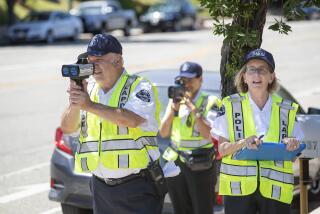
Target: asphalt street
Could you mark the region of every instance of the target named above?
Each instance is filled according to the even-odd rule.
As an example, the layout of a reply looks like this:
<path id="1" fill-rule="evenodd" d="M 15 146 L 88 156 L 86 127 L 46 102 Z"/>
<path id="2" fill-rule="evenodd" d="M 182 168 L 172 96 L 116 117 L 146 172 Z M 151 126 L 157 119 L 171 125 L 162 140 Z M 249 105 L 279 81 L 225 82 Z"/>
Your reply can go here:
<path id="1" fill-rule="evenodd" d="M 61 41 L 52 45 L 40 44 L 30 44 L 0 47 L 0 129 L 1 136 L 0 163 L 0 213 L 9 214 L 58 214 L 62 212 L 59 204 L 48 200 L 50 157 L 54 146 L 53 142 L 55 129 L 59 124 L 61 114 L 68 101 L 66 92 L 68 84 L 68 80 L 61 77 L 60 69 L 62 64 L 74 63 L 78 54 L 85 51 L 89 35 L 84 35 L 79 42 L 72 43 Z M 297 99 L 305 110 L 310 106 L 320 108 L 320 41 L 320 22 L 310 21 L 308 22 L 290 22 L 293 31 L 288 35 L 282 35 L 268 30 L 264 32 L 262 48 L 269 50 L 274 55 L 276 66 L 276 74 L 280 81 Z M 181 63 L 188 60 L 198 62 L 207 70 L 218 70 L 220 65 L 220 52 L 223 39 L 212 35 L 212 30 L 200 30 L 200 31 L 168 33 L 138 34 L 129 38 L 119 37 L 123 45 L 123 49 L 125 66 L 130 73 L 148 69 L 165 68 L 173 68 L 178 69 Z M 313 208 L 319 206 L 313 203 Z"/>

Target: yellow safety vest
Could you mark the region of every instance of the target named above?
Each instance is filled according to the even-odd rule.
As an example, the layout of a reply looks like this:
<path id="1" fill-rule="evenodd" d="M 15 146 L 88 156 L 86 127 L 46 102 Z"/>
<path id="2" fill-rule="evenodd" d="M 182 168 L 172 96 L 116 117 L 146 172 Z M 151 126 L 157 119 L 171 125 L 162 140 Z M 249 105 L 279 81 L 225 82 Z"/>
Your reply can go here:
<path id="1" fill-rule="evenodd" d="M 179 154 L 173 150 L 184 151 L 188 151 L 200 148 L 212 148 L 213 146 L 211 141 L 203 138 L 198 131 L 195 130 L 195 118 L 191 112 L 188 117 L 189 123 L 189 127 L 186 122 L 182 123 L 182 117 L 179 110 L 179 115 L 173 119 L 172 127 L 171 132 L 171 145 L 174 149 L 168 147 L 163 154 L 163 158 L 167 160 L 167 161 L 176 160 Z M 202 91 L 195 104 L 196 107 L 205 117 L 215 103 L 219 109 L 221 105 L 220 100 L 214 96 L 210 96 L 203 92 Z M 184 161 L 182 157 L 180 155 L 180 160 Z"/>
<path id="2" fill-rule="evenodd" d="M 264 197 L 276 200 L 285 203 L 290 204 L 293 197 L 294 179 L 292 161 L 256 161 L 236 160 L 230 155 L 223 157 L 220 172 L 220 184 L 219 193 L 223 195 L 242 196 L 251 194 L 255 192 L 257 188 L 259 179 L 259 188 L 261 193 Z M 247 94 L 240 93 L 232 95 L 223 99 L 223 103 L 225 107 L 228 124 L 229 137 L 230 142 L 233 143 L 239 140 L 256 134 L 256 130 L 253 117 L 251 105 Z M 263 141 L 270 142 L 281 142 L 284 137 L 291 136 L 298 107 L 296 103 L 284 99 L 272 94 L 272 107 L 269 130 Z"/>
<path id="3" fill-rule="evenodd" d="M 96 115 L 89 112 L 85 112 L 86 116 L 87 130 L 87 135 L 81 134 L 80 137 L 80 142 L 75 155 L 75 172 L 86 172 L 95 170 L 98 167 L 99 159 L 105 168 L 112 169 L 141 169 L 146 168 L 149 162 L 149 157 L 148 150 L 158 150 L 157 139 L 156 141 L 157 132 L 146 132 L 141 130 L 141 128 L 135 128 L 121 127 L 107 120 L 102 119 Z M 122 108 L 127 101 L 130 95 L 142 79 L 141 77 L 136 76 L 125 73 L 120 79 L 109 101 L 107 105 L 111 107 Z M 160 105 L 156 88 L 152 86 L 156 108 L 155 117 L 159 126 L 160 118 L 159 120 Z M 99 104 L 99 99 L 98 92 L 100 88 L 96 83 L 90 94 L 90 99 Z"/>

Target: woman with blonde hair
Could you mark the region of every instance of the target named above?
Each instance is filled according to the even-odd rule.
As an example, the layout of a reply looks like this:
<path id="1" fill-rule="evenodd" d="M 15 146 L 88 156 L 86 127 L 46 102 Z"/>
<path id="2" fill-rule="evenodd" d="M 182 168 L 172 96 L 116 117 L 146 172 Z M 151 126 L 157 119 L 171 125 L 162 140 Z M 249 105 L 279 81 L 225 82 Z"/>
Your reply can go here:
<path id="1" fill-rule="evenodd" d="M 255 49 L 246 54 L 243 66 L 235 78 L 235 84 L 239 93 L 231 95 L 223 99 L 223 104 L 224 112 L 221 116 L 214 120 L 211 132 L 212 136 L 219 140 L 219 152 L 223 157 L 220 172 L 220 184 L 219 193 L 225 196 L 225 214 L 278 214 L 290 214 L 290 206 L 293 196 L 294 181 L 292 161 L 265 161 L 237 160 L 233 158 L 233 154 L 245 147 L 249 149 L 257 149 L 262 141 L 288 144 L 285 148 L 289 151 L 296 150 L 303 137 L 299 124 L 295 119 L 298 108 L 297 104 L 282 98 L 274 94 L 278 87 L 275 71 L 275 64 L 272 54 L 262 49 Z"/>

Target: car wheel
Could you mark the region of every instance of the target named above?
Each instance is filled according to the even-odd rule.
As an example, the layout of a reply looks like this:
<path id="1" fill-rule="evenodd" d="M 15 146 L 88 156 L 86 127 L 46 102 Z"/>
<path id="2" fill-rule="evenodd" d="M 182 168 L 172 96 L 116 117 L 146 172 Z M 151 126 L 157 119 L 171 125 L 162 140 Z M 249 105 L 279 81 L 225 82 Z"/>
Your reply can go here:
<path id="1" fill-rule="evenodd" d="M 107 23 L 103 23 L 101 29 L 100 28 L 100 33 L 103 34 L 108 32 L 108 27 Z"/>
<path id="2" fill-rule="evenodd" d="M 61 203 L 62 213 L 65 214 L 93 214 L 93 211 L 88 209 L 85 209 L 81 208 L 66 204 Z"/>
<path id="3" fill-rule="evenodd" d="M 46 41 L 48 44 L 52 44 L 54 41 L 54 36 L 52 31 L 48 31 L 47 35 L 46 36 Z"/>
<path id="4" fill-rule="evenodd" d="M 319 179 L 317 180 L 313 180 L 311 184 L 311 187 L 310 192 L 314 195 L 319 195 L 320 193 L 320 181 Z"/>
<path id="5" fill-rule="evenodd" d="M 130 25 L 125 25 L 127 26 L 123 29 L 124 35 L 125 36 L 127 37 L 131 35 L 130 32 L 131 28 Z"/>
<path id="6" fill-rule="evenodd" d="M 71 38 L 72 41 L 76 41 L 79 37 L 79 32 L 77 28 L 75 28 L 74 31 L 73 36 Z"/>
<path id="7" fill-rule="evenodd" d="M 177 20 L 176 22 L 175 20 L 173 27 L 173 31 L 177 32 L 182 30 L 182 26 L 179 20 Z"/>

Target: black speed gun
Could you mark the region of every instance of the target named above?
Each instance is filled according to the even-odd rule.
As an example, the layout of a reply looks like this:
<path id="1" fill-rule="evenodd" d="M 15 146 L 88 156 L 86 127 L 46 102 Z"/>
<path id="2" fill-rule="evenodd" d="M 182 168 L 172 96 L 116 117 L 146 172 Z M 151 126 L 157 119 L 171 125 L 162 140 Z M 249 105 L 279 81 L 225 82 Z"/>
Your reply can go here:
<path id="1" fill-rule="evenodd" d="M 76 84 L 82 87 L 82 81 L 87 78 L 94 73 L 94 64 L 90 63 L 87 62 L 89 61 L 85 58 L 78 58 L 78 59 L 77 63 L 74 64 L 62 65 L 62 70 L 61 68 L 62 76 L 65 77 L 69 77 L 76 82 Z"/>

